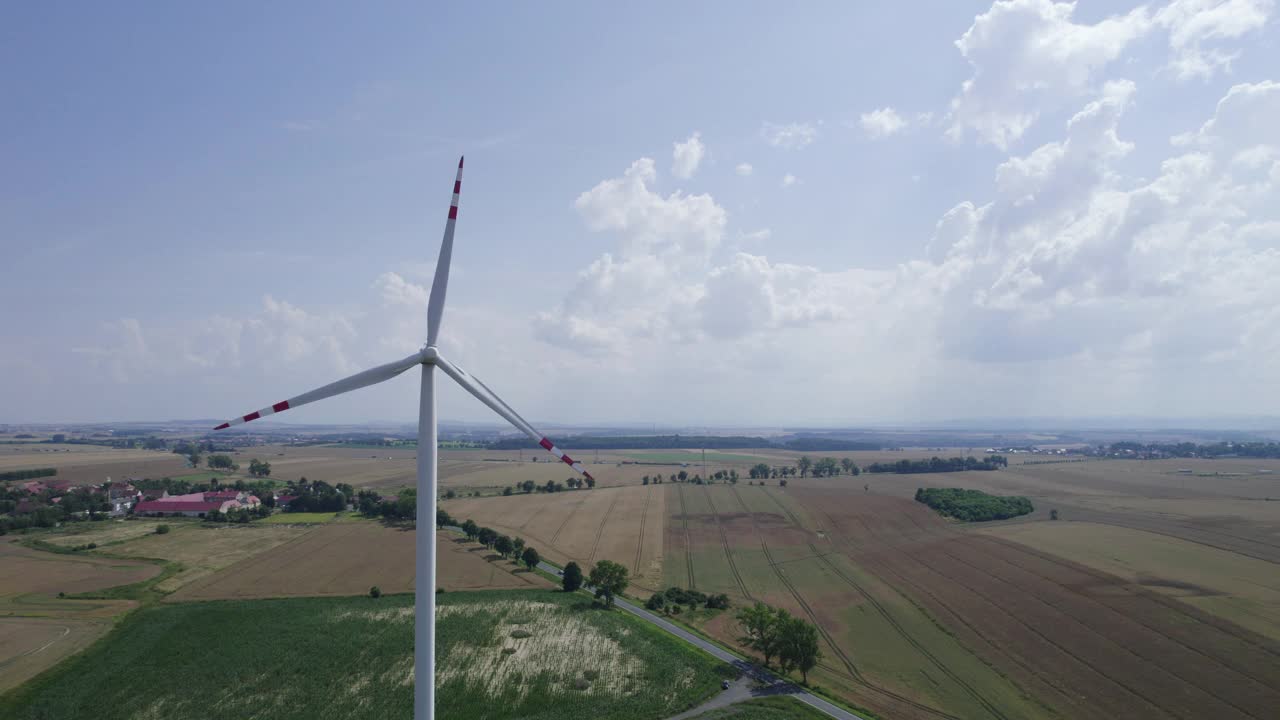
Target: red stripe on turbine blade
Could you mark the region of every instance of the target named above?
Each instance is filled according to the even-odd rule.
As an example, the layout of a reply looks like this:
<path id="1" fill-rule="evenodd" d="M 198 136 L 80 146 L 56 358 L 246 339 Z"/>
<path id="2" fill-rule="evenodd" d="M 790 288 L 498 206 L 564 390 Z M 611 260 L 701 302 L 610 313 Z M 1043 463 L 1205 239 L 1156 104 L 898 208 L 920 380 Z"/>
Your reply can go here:
<path id="1" fill-rule="evenodd" d="M 567 454 L 561 456 L 561 460 L 566 464 L 572 466 L 574 462 Z"/>
<path id="2" fill-rule="evenodd" d="M 547 438 L 544 437 L 540 442 L 540 446 L 549 451 L 554 447 L 552 442 Z"/>
<path id="3" fill-rule="evenodd" d="M 457 206 L 451 206 L 448 215 L 448 219 L 456 219 L 457 217 L 458 210 Z"/>
<path id="4" fill-rule="evenodd" d="M 460 181 L 455 181 L 455 183 L 453 193 L 455 194 L 459 194 L 460 192 Z"/>
<path id="5" fill-rule="evenodd" d="M 247 415 L 242 418 L 244 422 L 247 422 L 258 419 L 261 417 L 259 412 L 256 411 Z"/>
<path id="6" fill-rule="evenodd" d="M 593 476 L 588 472 L 584 470 L 583 469 L 582 473 L 585 477 L 589 479 L 594 480 Z"/>
<path id="7" fill-rule="evenodd" d="M 464 156 L 460 156 L 460 159 L 458 164 L 458 168 L 461 169 L 463 166 Z"/>
<path id="8" fill-rule="evenodd" d="M 273 405 L 271 409 L 275 412 L 280 412 L 289 409 L 289 405 L 288 401 L 283 401 Z"/>
<path id="9" fill-rule="evenodd" d="M 222 423 L 222 424 L 215 427 L 214 430 L 219 430 L 228 428 L 230 424 L 228 423 Z"/>

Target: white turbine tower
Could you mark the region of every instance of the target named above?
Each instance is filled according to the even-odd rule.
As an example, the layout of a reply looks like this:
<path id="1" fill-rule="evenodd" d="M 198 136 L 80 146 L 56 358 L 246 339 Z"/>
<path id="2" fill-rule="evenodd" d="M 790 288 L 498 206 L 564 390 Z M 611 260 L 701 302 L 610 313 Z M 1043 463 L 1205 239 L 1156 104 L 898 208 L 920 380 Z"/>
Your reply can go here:
<path id="1" fill-rule="evenodd" d="M 417 514 L 415 596 L 415 719 L 428 720 L 434 717 L 435 623 L 436 536 L 434 531 L 437 505 L 437 428 L 433 387 L 434 368 L 438 367 L 465 389 L 494 411 L 582 475 L 591 478 L 589 473 L 535 429 L 482 382 L 441 356 L 436 347 L 446 293 L 464 160 L 460 157 L 449 212 L 429 300 L 427 342 L 421 350 L 405 358 L 373 368 L 221 424 L 216 431 L 388 380 L 415 366 L 422 366 L 418 439 L 417 480 Z"/>

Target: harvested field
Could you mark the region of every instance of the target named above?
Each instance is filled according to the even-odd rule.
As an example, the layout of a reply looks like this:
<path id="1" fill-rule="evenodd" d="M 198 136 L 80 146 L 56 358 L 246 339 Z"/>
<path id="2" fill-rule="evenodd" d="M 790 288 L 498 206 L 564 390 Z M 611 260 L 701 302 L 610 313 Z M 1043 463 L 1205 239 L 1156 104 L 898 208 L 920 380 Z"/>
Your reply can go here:
<path id="1" fill-rule="evenodd" d="M 269 551 L 306 533 L 306 529 L 288 526 L 221 524 L 190 522 L 171 523 L 172 532 L 162 535 L 152 534 L 112 547 L 112 551 L 119 554 L 162 559 L 180 563 L 182 567 L 180 571 L 157 584 L 156 589 L 162 592 L 172 592 L 241 561 Z"/>
<path id="2" fill-rule="evenodd" d="M 153 564 L 114 560 L 90 554 L 59 554 L 24 548 L 9 538 L 0 538 L 0 693 L 16 686 L 90 644 L 110 627 L 112 617 L 134 606 L 128 601 L 94 601 L 56 598 L 57 593 L 89 592 L 146 580 L 158 574 L 161 568 Z"/>
<path id="3" fill-rule="evenodd" d="M 25 548 L 12 541 L 0 543 L 0 592 L 6 597 L 34 594 L 50 596 L 62 592 L 69 594 L 93 591 L 143 581 L 156 575 L 161 571 L 157 565 L 141 562 L 110 559 L 88 553 L 80 554 L 58 554 Z"/>
<path id="4" fill-rule="evenodd" d="M 67 618 L 0 617 L 0 694 L 16 687 L 65 658 L 85 648 L 109 629 L 110 622 Z"/>
<path id="5" fill-rule="evenodd" d="M 661 587 L 664 559 L 663 543 L 668 497 L 662 485 L 634 486 L 572 491 L 558 493 L 458 499 L 441 502 L 441 507 L 460 520 L 469 519 L 513 537 L 522 537 L 550 560 L 562 564 L 572 560 L 586 567 L 598 560 L 608 559 L 621 563 L 632 571 L 634 588 L 652 591 Z"/>
<path id="6" fill-rule="evenodd" d="M 308 596 L 333 596 L 365 594 L 375 584 L 385 593 L 409 592 L 414 589 L 414 551 L 415 535 L 413 531 L 389 528 L 373 522 L 331 523 L 307 530 L 290 542 L 260 556 L 241 561 L 184 588 L 170 597 L 171 601 Z M 544 587 L 547 583 L 537 575 L 523 572 L 511 573 L 516 567 L 508 563 L 485 560 L 488 553 L 477 545 L 456 543 L 457 535 L 443 531 L 438 536 L 437 584 L 448 589 L 495 587 L 504 588 Z"/>
<path id="7" fill-rule="evenodd" d="M 94 446 L 64 445 L 34 446 L 19 445 L 15 446 L 0 446 L 0 471 L 45 467 L 56 467 L 57 476 L 39 479 L 43 481 L 68 481 L 78 485 L 103 483 L 109 477 L 115 480 L 131 478 L 175 476 L 189 471 L 183 457 L 167 452 L 159 451 L 106 449 Z"/>
<path id="8" fill-rule="evenodd" d="M 1050 706 L 1067 716 L 1180 717 L 1266 717 L 1280 701 L 1280 645 L 1184 604 L 1118 578 L 1020 545 L 978 534 L 959 532 L 919 504 L 894 498 L 856 497 L 830 490 L 806 489 L 793 492 L 824 525 L 833 547 L 913 599 L 954 630 L 958 639 Z"/>
<path id="9" fill-rule="evenodd" d="M 1280 642 L 1280 572 L 1270 563 L 1234 553 L 1162 535 L 1115 526 L 1062 521 L 1015 524 L 980 530 L 1113 575 L 1136 585 L 1172 597 Z"/>

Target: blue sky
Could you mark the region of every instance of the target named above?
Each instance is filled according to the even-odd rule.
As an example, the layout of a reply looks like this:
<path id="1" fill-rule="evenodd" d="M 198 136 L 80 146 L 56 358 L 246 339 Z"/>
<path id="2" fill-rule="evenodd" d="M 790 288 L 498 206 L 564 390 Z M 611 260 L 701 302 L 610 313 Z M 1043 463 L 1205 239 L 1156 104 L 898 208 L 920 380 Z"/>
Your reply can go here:
<path id="1" fill-rule="evenodd" d="M 1140 4 L 1010 0 L 864 8 L 855 3 L 644 5 L 513 4 L 502 9 L 381 4 L 375 11 L 297 3 L 204 7 L 25 5 L 0 10 L 0 132 L 0 310 L 7 350 L 0 359 L 0 421 L 188 418 L 238 414 L 413 350 L 424 336 L 426 294 L 458 153 L 468 158 L 442 352 L 483 378 L 529 417 L 553 421 L 764 425 L 917 421 L 984 416 L 1211 415 L 1268 413 L 1280 389 L 1280 302 L 1270 280 L 1280 268 L 1278 39 L 1272 0 L 1178 0 Z M 298 422 L 412 418 L 416 383 L 403 377 L 380 388 L 296 412 Z M 455 392 L 443 393 L 442 415 L 487 420 L 487 409 Z"/>

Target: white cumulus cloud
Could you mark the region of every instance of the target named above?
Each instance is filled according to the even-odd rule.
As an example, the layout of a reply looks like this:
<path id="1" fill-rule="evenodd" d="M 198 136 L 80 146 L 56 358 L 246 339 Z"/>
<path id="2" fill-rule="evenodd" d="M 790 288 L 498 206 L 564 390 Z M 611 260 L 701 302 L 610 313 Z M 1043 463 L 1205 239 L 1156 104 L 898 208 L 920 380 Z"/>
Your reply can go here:
<path id="1" fill-rule="evenodd" d="M 884 107 L 860 115 L 860 124 L 865 134 L 874 139 L 888 137 L 906 128 L 908 123 L 893 107 Z"/>
<path id="2" fill-rule="evenodd" d="M 703 158 L 705 150 L 704 146 L 700 139 L 700 132 L 694 132 L 687 140 L 673 144 L 672 174 L 677 178 L 688 179 L 696 172 Z"/>

